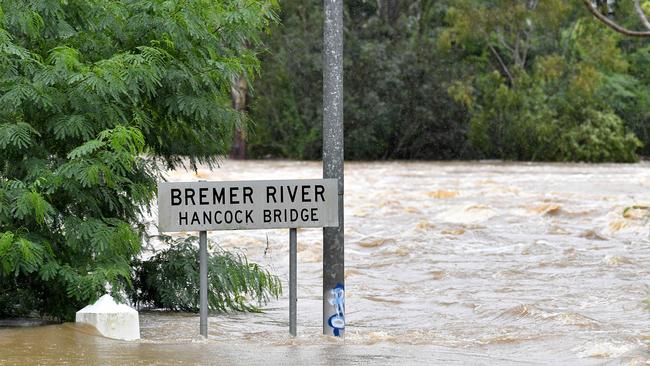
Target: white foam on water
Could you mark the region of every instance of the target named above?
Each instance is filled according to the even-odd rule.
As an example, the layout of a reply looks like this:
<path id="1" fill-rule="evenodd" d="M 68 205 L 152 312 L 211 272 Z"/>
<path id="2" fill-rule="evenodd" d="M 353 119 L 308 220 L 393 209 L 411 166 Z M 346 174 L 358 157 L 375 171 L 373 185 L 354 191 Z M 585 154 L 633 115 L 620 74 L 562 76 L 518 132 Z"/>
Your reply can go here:
<path id="1" fill-rule="evenodd" d="M 466 224 L 484 222 L 497 215 L 496 211 L 489 207 L 481 204 L 468 204 L 470 205 L 455 206 L 437 215 L 436 219 L 446 222 L 461 224 Z"/>
<path id="2" fill-rule="evenodd" d="M 572 350 L 579 358 L 617 358 L 640 347 L 638 344 L 609 341 L 593 341 L 595 342 L 590 342 L 582 346 L 577 347 Z"/>

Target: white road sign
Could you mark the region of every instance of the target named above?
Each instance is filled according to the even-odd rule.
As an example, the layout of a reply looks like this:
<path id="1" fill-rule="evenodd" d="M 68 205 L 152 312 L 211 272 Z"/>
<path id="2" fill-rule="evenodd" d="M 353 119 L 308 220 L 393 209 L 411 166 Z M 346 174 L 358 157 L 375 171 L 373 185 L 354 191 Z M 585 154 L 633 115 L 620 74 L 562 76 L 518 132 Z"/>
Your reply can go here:
<path id="1" fill-rule="evenodd" d="M 312 227 L 338 227 L 338 192 L 336 179 L 313 179 L 309 180 L 234 181 L 208 182 L 162 182 L 158 184 L 159 232 L 165 232 L 258 229 Z"/>

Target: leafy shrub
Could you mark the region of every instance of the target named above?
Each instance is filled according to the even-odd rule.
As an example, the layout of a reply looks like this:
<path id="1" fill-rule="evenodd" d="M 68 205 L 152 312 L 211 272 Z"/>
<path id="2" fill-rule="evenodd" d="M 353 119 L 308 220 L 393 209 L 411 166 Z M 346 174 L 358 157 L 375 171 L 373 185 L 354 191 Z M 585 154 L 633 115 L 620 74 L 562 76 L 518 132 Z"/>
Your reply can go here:
<path id="1" fill-rule="evenodd" d="M 574 85 L 546 85 L 539 80 L 537 75 L 520 75 L 511 86 L 506 85 L 505 80 L 495 72 L 476 79 L 472 96 L 468 99 L 463 88 L 450 88 L 450 93 L 454 94 L 458 100 L 469 100 L 468 106 L 473 113 L 468 136 L 471 142 L 484 156 L 515 160 L 560 161 L 605 162 L 635 162 L 638 158 L 636 152 L 642 145 L 638 138 L 631 132 L 626 132 L 624 122 L 613 112 L 594 99 L 595 93 L 582 90 L 566 90 L 556 91 L 556 95 L 549 98 L 547 88 L 570 88 Z"/>
<path id="2" fill-rule="evenodd" d="M 643 145 L 632 133 L 625 133 L 623 121 L 613 113 L 606 113 L 590 110 L 584 112 L 585 118 L 582 122 L 562 134 L 557 144 L 558 148 L 557 160 L 596 162 L 606 162 L 610 161 L 627 162 L 633 162 L 637 160 L 636 150 Z"/>
<path id="3" fill-rule="evenodd" d="M 195 312 L 199 310 L 199 269 L 197 237 L 173 240 L 169 237 L 163 237 L 165 242 L 169 247 L 147 260 L 134 262 L 133 290 L 128 291 L 133 304 L 177 311 Z M 209 251 L 208 268 L 208 297 L 209 309 L 215 311 L 259 311 L 258 307 L 250 302 L 254 301 L 258 304 L 266 303 L 272 297 L 277 298 L 282 292 L 281 283 L 278 278 L 254 263 L 249 263 L 243 253 L 233 253 L 215 246 Z"/>
<path id="4" fill-rule="evenodd" d="M 0 315 L 47 315 L 68 319 L 79 309 L 95 299 L 104 291 L 104 285 L 130 276 L 129 262 L 140 250 L 139 228 L 135 224 L 153 197 L 155 190 L 156 176 L 151 162 L 139 156 L 145 146 L 143 136 L 136 128 L 118 127 L 103 132 L 61 156 L 55 152 L 56 141 L 30 141 L 23 151 L 13 143 L 4 158 L 4 169 L 0 170 L 0 284 L 2 301 L 14 304 L 0 309 Z M 5 132 L 4 138 L 15 142 L 14 134 Z M 48 151 L 52 151 L 51 156 L 42 156 Z M 24 157 L 20 161 L 15 156 Z"/>

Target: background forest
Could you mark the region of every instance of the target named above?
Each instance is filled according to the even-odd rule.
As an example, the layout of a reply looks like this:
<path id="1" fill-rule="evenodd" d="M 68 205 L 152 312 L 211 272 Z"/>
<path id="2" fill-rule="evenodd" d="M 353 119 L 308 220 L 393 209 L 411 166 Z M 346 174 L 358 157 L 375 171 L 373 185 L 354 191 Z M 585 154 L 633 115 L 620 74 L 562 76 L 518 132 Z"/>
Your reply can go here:
<path id="1" fill-rule="evenodd" d="M 345 2 L 345 127 L 346 159 L 464 159 L 489 158 L 544 161 L 630 162 L 650 153 L 650 43 L 646 39 L 625 37 L 600 24 L 589 12 L 581 1 L 546 0 L 542 1 L 500 0 L 351 0 Z M 280 23 L 274 25 L 264 41 L 268 52 L 262 54 L 262 74 L 254 83 L 247 106 L 252 122 L 248 129 L 248 157 L 284 157 L 300 159 L 319 159 L 321 155 L 322 52 L 322 14 L 320 1 L 286 0 L 281 3 Z M 631 1 L 618 1 L 610 15 L 619 23 L 635 28 L 640 26 Z M 641 5 L 648 10 L 648 2 Z"/>

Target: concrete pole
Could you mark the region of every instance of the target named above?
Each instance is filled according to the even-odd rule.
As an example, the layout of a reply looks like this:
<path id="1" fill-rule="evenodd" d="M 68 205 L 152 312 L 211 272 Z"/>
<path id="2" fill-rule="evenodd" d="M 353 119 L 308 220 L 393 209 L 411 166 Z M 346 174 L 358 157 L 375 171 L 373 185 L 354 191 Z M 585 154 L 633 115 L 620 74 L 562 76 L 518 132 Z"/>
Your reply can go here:
<path id="1" fill-rule="evenodd" d="M 324 46 L 323 69 L 323 178 L 338 178 L 339 228 L 323 228 L 323 335 L 343 336 L 345 323 L 344 274 L 344 157 L 343 120 L 343 0 L 324 0 Z"/>
<path id="2" fill-rule="evenodd" d="M 204 338 L 208 338 L 208 268 L 207 237 L 207 231 L 199 231 L 199 249 L 200 293 L 200 333 Z"/>

